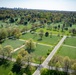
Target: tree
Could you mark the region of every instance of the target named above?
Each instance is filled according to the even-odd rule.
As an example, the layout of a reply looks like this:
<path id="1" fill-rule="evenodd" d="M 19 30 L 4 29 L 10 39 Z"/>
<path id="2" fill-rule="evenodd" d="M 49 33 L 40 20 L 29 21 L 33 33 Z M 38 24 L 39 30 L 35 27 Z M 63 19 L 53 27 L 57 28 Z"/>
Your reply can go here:
<path id="1" fill-rule="evenodd" d="M 2 55 L 2 60 L 4 61 L 5 52 L 1 45 L 0 46 L 0 55 Z"/>
<path id="2" fill-rule="evenodd" d="M 13 23 L 14 21 L 14 19 L 12 18 L 10 18 L 10 23 Z"/>
<path id="3" fill-rule="evenodd" d="M 56 69 L 57 71 L 60 66 L 61 66 L 59 61 L 55 64 Z"/>
<path id="4" fill-rule="evenodd" d="M 68 75 L 68 70 L 70 67 L 70 60 L 68 56 L 67 56 L 63 59 L 64 69 L 67 73 L 67 75 Z"/>
<path id="5" fill-rule="evenodd" d="M 58 31 L 60 29 L 60 25 L 58 25 L 57 29 L 58 27 Z"/>
<path id="6" fill-rule="evenodd" d="M 30 62 L 32 61 L 32 56 L 31 55 L 27 55 L 24 59 L 27 63 L 27 66 L 30 66 Z"/>
<path id="7" fill-rule="evenodd" d="M 38 58 L 40 62 L 41 65 L 42 62 L 45 58 L 41 56 L 38 57 L 40 58 Z"/>
<path id="8" fill-rule="evenodd" d="M 53 27 L 55 31 L 57 30 L 57 26 L 55 26 Z"/>
<path id="9" fill-rule="evenodd" d="M 25 46 L 29 53 L 30 53 L 32 49 L 33 51 L 36 47 L 36 44 L 34 43 L 32 39 L 29 39 L 29 40 L 25 42 Z"/>
<path id="10" fill-rule="evenodd" d="M 7 36 L 8 35 L 6 29 L 0 29 L 0 43 L 2 43 Z"/>
<path id="11" fill-rule="evenodd" d="M 76 34 L 76 29 L 74 27 L 71 31 L 73 35 Z"/>
<path id="12" fill-rule="evenodd" d="M 42 69 L 41 70 L 41 75 L 47 75 L 48 73 L 48 69 L 44 68 Z"/>
<path id="13" fill-rule="evenodd" d="M 27 25 L 28 22 L 26 21 L 25 20 L 24 25 Z"/>
<path id="14" fill-rule="evenodd" d="M 40 30 L 39 33 L 39 34 L 41 41 L 44 34 L 44 31 L 42 30 Z"/>
<path id="15" fill-rule="evenodd" d="M 9 75 L 13 75 L 13 72 L 11 71 L 7 74 Z"/>
<path id="16" fill-rule="evenodd" d="M 48 37 L 49 33 L 47 32 L 46 31 L 45 36 Z"/>
<path id="17" fill-rule="evenodd" d="M 16 63 L 19 65 L 23 64 L 22 63 L 22 56 L 20 55 L 18 55 L 16 59 Z"/>
<path id="18" fill-rule="evenodd" d="M 18 55 L 16 59 L 16 61 L 13 66 L 12 71 L 18 73 L 20 72 L 22 64 L 22 56 L 20 55 Z"/>
<path id="19" fill-rule="evenodd" d="M 63 32 L 65 27 L 65 23 L 64 23 L 61 28 L 62 30 L 61 31 Z"/>
<path id="20" fill-rule="evenodd" d="M 26 50 L 22 49 L 21 49 L 19 53 L 19 55 L 22 55 L 20 56 L 25 57 L 28 53 Z"/>
<path id="21" fill-rule="evenodd" d="M 12 33 L 13 33 L 14 38 L 20 39 L 19 38 L 21 35 L 20 29 L 18 28 L 14 28 Z"/>
<path id="22" fill-rule="evenodd" d="M 72 66 L 73 71 L 74 69 L 74 74 L 76 75 L 76 64 L 75 62 Z"/>
<path id="23" fill-rule="evenodd" d="M 8 37 L 11 37 L 12 35 L 12 33 L 13 29 L 11 28 L 9 28 L 7 29 Z"/>
<path id="24" fill-rule="evenodd" d="M 5 51 L 5 55 L 8 57 L 9 56 L 10 58 L 11 54 L 12 50 L 13 52 L 13 47 L 9 45 L 6 46 L 2 49 Z"/>

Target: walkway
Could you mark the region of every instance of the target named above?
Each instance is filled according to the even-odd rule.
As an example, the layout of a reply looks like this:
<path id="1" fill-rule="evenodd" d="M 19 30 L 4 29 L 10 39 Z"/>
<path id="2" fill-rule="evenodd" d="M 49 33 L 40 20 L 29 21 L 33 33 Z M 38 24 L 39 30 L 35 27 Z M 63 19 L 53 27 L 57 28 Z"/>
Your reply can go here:
<path id="1" fill-rule="evenodd" d="M 13 53 L 24 47 L 26 45 L 23 45 L 13 50 L 11 53 Z"/>
<path id="2" fill-rule="evenodd" d="M 9 61 L 16 62 L 16 59 L 15 58 L 11 58 L 4 56 L 4 59 L 11 60 Z M 37 64 L 29 62 L 30 65 L 38 67 L 40 65 L 38 64 Z M 29 64 L 27 62 L 24 61 L 21 63 L 25 64 Z M 3 58 L 2 54 L 1 56 L 0 54 L 0 58 Z"/>
<path id="3" fill-rule="evenodd" d="M 14 58 L 9 58 L 5 56 L 4 55 L 4 59 L 11 60 L 9 61 L 16 62 L 16 59 Z M 50 69 L 55 70 L 56 68 L 57 67 L 52 67 L 47 65 L 47 67 L 45 68 L 52 70 Z M 37 64 L 29 62 L 30 65 L 38 67 L 40 64 Z M 70 73 L 74 72 L 74 70 L 69 69 L 68 72 Z M 59 71 L 66 71 L 62 68 L 58 68 Z M 29 64 L 27 62 L 23 61 L 23 64 Z M 0 58 L 3 58 L 2 54 L 1 56 L 0 54 Z M 25 68 L 25 66 L 22 66 L 22 68 Z"/>
<path id="4" fill-rule="evenodd" d="M 63 44 L 63 46 L 74 48 L 76 48 L 75 46 L 72 46 Z"/>
<path id="5" fill-rule="evenodd" d="M 45 60 L 40 66 L 41 67 L 36 68 L 38 69 L 32 74 L 35 75 L 40 75 L 40 71 L 42 67 L 47 68 L 48 64 L 54 55 L 62 44 L 66 38 L 66 37 L 65 35 L 55 47 Z"/>
<path id="6" fill-rule="evenodd" d="M 45 46 L 54 47 L 52 45 L 40 43 L 35 42 L 33 43 L 39 44 Z M 26 41 L 28 40 L 18 39 L 21 41 Z"/>

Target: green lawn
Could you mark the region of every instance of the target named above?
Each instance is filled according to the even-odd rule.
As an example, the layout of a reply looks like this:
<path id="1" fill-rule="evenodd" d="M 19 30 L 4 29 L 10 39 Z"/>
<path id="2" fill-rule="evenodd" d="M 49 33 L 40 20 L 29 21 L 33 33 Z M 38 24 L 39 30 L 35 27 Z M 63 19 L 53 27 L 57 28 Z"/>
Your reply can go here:
<path id="1" fill-rule="evenodd" d="M 24 42 L 22 41 L 9 39 L 10 40 L 5 40 L 2 44 L 3 47 L 7 45 L 11 45 L 14 49 L 20 47 L 22 45 L 23 45 Z"/>
<path id="2" fill-rule="evenodd" d="M 76 48 L 66 47 L 67 46 L 63 46 L 58 50 L 57 54 L 63 56 L 67 56 L 72 59 L 76 59 Z"/>
<path id="3" fill-rule="evenodd" d="M 31 51 L 31 54 L 37 56 L 46 56 L 48 52 L 49 49 L 51 52 L 51 47 L 40 45 L 37 44 L 37 45 L 36 49 Z M 20 50 L 17 51 L 13 53 L 13 57 L 17 58 L 16 57 L 17 55 Z"/>
<path id="4" fill-rule="evenodd" d="M 43 30 L 45 32 L 50 32 L 48 33 L 52 32 L 52 34 L 54 34 L 59 35 L 57 34 L 63 35 L 61 34 L 65 35 L 63 34 L 68 35 L 66 34 L 70 35 L 70 33 L 69 32 L 65 30 L 62 32 L 61 28 L 60 30 L 54 30 L 54 28 L 46 30 L 48 29 L 46 28 L 40 28 L 36 30 L 36 32 L 40 32 L 38 31 Z"/>
<path id="5" fill-rule="evenodd" d="M 42 40 L 37 40 L 41 37 L 37 34 L 37 36 L 35 36 L 35 34 L 28 33 L 26 34 L 21 36 L 20 38 L 26 40 L 30 39 L 30 38 L 34 39 L 34 41 L 46 44 L 54 45 L 58 43 L 58 41 L 62 38 L 60 37 L 59 37 L 52 35 L 51 39 L 49 35 L 48 37 L 43 36 Z"/>
<path id="6" fill-rule="evenodd" d="M 66 46 L 67 45 L 76 46 L 76 38 L 70 37 L 71 38 L 67 38 L 65 41 Z"/>
<path id="7" fill-rule="evenodd" d="M 34 58 L 35 61 L 32 62 L 39 63 L 38 57 L 39 58 L 41 56 L 45 58 L 46 58 L 47 54 L 48 53 L 50 53 L 52 49 L 51 47 L 41 45 L 37 45 L 36 49 L 31 51 L 30 56 L 31 54 L 32 58 Z M 15 58 L 16 58 L 20 50 L 17 51 L 12 54 L 14 59 Z M 24 48 L 25 48 L 25 47 L 24 46 Z M 49 50 L 50 51 L 48 51 L 48 50 Z"/>
<path id="8" fill-rule="evenodd" d="M 51 52 L 51 47 L 41 45 L 37 45 L 37 48 L 32 52 L 30 52 L 37 56 L 46 56 L 48 52 L 49 49 Z"/>

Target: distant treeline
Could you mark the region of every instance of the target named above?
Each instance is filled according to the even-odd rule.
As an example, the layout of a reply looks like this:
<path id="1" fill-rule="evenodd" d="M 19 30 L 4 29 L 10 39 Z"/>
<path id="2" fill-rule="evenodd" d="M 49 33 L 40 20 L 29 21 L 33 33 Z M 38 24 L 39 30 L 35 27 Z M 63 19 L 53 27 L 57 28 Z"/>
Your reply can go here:
<path id="1" fill-rule="evenodd" d="M 42 24 L 47 23 L 48 24 L 62 22 L 66 24 L 66 25 L 75 24 L 76 22 L 76 12 L 66 11 L 53 11 L 43 10 L 39 10 L 25 9 L 21 9 L 17 8 L 19 9 L 15 8 L 11 9 L 12 8 L 0 8 L 0 20 L 6 21 L 4 20 L 9 19 L 11 20 L 8 20 L 12 23 L 13 22 L 18 21 L 19 24 L 26 24 L 26 22 L 33 22 L 31 23 L 38 22 L 38 21 Z"/>

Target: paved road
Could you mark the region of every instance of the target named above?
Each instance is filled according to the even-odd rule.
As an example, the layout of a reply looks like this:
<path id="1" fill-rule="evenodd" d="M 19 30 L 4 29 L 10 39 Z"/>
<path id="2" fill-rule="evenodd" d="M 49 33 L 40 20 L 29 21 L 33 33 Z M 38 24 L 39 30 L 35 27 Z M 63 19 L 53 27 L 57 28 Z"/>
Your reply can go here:
<path id="1" fill-rule="evenodd" d="M 47 68 L 47 66 L 49 62 L 57 51 L 62 44 L 66 38 L 66 36 L 63 36 L 63 37 L 60 41 L 55 47 L 45 60 L 40 66 L 41 67 L 36 68 L 38 69 L 32 74 L 35 75 L 40 75 L 40 70 L 42 67 Z"/>

